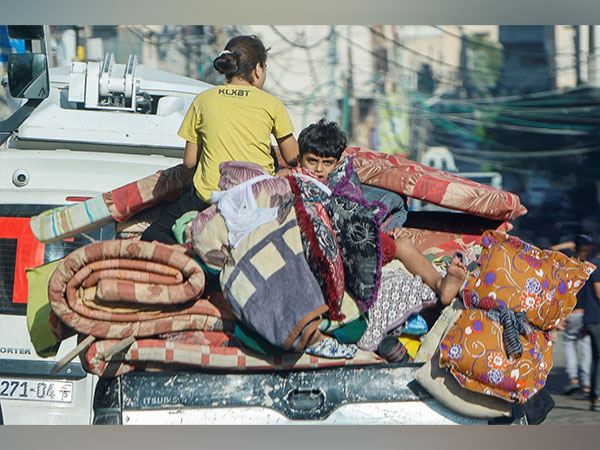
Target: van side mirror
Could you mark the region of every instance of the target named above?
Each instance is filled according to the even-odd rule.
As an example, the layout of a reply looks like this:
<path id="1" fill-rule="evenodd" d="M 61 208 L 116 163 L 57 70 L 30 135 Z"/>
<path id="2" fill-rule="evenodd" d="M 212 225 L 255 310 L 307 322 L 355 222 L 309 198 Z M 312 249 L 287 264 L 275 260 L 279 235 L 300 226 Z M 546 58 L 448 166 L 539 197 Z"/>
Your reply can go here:
<path id="1" fill-rule="evenodd" d="M 15 98 L 38 99 L 43 99 L 48 97 L 49 93 L 49 82 L 48 67 L 46 55 L 39 53 L 27 53 L 23 54 L 12 54 L 8 55 L 8 80 L 10 95 Z"/>

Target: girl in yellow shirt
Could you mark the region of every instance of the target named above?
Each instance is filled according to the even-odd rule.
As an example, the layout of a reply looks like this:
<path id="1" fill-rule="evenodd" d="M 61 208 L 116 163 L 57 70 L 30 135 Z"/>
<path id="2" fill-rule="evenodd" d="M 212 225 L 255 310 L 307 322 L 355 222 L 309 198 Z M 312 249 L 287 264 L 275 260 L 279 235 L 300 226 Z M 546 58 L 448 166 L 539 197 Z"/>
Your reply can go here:
<path id="1" fill-rule="evenodd" d="M 254 162 L 265 168 L 272 175 L 274 171 L 274 161 L 270 150 L 271 134 L 274 137 L 287 164 L 296 165 L 299 148 L 293 134 L 293 127 L 286 109 L 280 99 L 262 90 L 266 77 L 267 50 L 257 36 L 243 35 L 232 38 L 213 63 L 216 70 L 225 76 L 227 83 L 201 92 L 193 101 L 177 134 L 186 140 L 183 162 L 187 168 L 194 171 L 193 188 L 167 207 L 164 212 L 142 235 L 142 240 L 152 241 L 156 240 L 171 244 L 177 243 L 171 229 L 176 220 L 188 211 L 195 210 L 201 211 L 210 205 L 210 191 L 219 190 L 218 183 L 220 177 L 219 163 L 232 160 Z"/>

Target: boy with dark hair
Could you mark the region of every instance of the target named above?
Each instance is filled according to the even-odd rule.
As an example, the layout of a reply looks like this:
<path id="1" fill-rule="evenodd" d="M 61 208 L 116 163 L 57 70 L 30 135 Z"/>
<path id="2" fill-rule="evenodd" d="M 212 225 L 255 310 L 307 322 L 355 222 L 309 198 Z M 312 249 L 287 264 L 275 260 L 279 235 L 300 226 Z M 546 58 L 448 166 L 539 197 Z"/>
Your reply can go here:
<path id="1" fill-rule="evenodd" d="M 299 155 L 299 165 L 312 171 L 324 182 L 329 174 L 336 168 L 347 145 L 346 137 L 335 122 L 329 122 L 325 119 L 320 119 L 319 121 L 308 126 L 302 131 L 298 138 L 298 145 L 303 149 Z M 406 220 L 407 214 L 406 204 L 402 196 L 390 191 L 373 186 L 361 185 L 361 189 L 365 200 L 370 203 L 376 201 L 385 205 L 389 219 L 385 231 L 394 238 L 399 234 L 401 228 Z M 299 143 L 302 138 L 302 145 Z"/>
<path id="2" fill-rule="evenodd" d="M 385 233 L 391 237 L 395 245 L 394 256 L 402 262 L 412 275 L 419 275 L 423 280 L 440 298 L 441 302 L 445 305 L 449 304 L 456 296 L 465 280 L 467 269 L 459 257 L 455 256 L 452 260 L 445 277 L 441 276 L 429 261 L 413 244 L 408 238 L 399 237 L 400 229 L 406 217 L 406 209 L 404 208 L 404 217 L 396 218 L 387 227 Z M 336 123 L 322 119 L 302 130 L 298 138 L 299 152 L 298 162 L 301 167 L 312 170 L 322 183 L 326 181 L 328 176 L 338 165 L 347 143 L 346 137 Z M 405 205 L 402 197 L 387 190 L 361 184 L 364 198 L 369 202 L 377 201 L 383 203 L 388 209 L 388 214 L 398 209 L 398 204 Z"/>

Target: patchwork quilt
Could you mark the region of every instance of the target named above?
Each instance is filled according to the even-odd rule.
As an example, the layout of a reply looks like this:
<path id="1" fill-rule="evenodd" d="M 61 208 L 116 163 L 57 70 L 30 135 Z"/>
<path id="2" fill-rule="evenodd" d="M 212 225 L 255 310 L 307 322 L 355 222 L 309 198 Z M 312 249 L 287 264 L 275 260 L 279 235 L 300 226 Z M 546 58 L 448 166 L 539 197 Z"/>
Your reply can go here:
<path id="1" fill-rule="evenodd" d="M 287 205 L 282 205 L 280 219 L 262 225 L 253 231 L 240 242 L 236 248 L 230 249 L 230 254 L 220 274 L 220 281 L 223 292 L 237 318 L 275 346 L 285 349 L 303 349 L 319 325 L 319 317 L 328 311 L 320 288 L 305 259 L 296 214 L 290 201 Z M 257 197 L 257 206 L 264 207 L 270 206 L 271 198 L 265 193 Z"/>

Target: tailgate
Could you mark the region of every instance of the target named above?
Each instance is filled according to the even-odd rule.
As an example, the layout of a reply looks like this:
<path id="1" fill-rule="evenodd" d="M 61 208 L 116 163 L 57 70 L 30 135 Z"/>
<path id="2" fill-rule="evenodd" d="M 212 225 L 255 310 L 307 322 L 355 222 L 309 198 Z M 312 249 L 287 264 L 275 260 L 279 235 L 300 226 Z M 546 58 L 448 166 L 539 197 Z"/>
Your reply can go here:
<path id="1" fill-rule="evenodd" d="M 479 424 L 485 422 L 463 417 L 446 409 L 435 401 L 413 379 L 419 364 L 401 365 L 391 364 L 384 366 L 343 367 L 327 369 L 254 373 L 172 372 L 164 373 L 135 372 L 116 378 L 102 378 L 98 381 L 94 403 L 94 424 L 456 424 Z"/>

